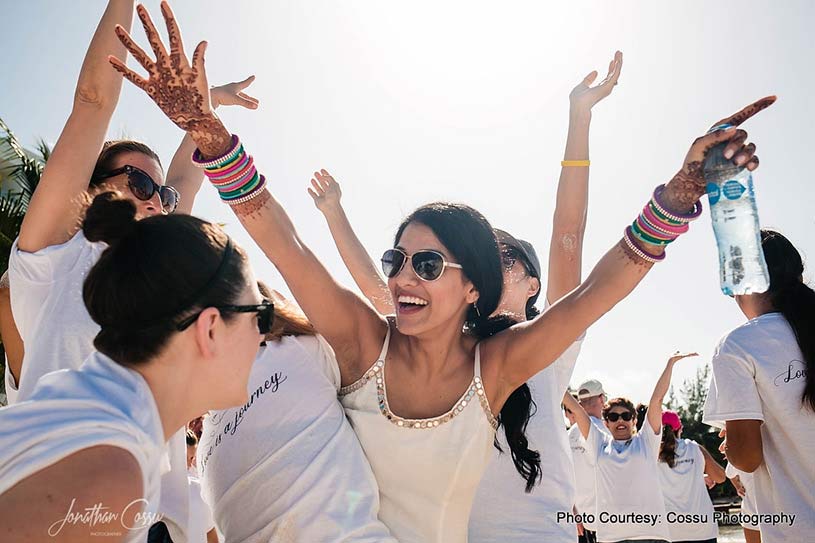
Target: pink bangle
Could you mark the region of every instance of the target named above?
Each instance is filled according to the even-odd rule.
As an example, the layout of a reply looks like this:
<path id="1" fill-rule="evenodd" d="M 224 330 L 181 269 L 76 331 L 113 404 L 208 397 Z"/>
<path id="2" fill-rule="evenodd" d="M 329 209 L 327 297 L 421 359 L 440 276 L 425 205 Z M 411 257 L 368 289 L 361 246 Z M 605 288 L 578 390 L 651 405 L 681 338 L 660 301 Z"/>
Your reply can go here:
<path id="1" fill-rule="evenodd" d="M 660 219 L 652 211 L 649 204 L 643 209 L 642 216 L 650 226 L 666 234 L 676 237 L 687 232 L 690 226 L 686 223 L 681 225 L 671 225 Z"/>
<path id="2" fill-rule="evenodd" d="M 648 262 L 655 263 L 663 261 L 666 257 L 666 253 L 664 252 L 660 255 L 654 255 L 647 252 L 644 248 L 640 246 L 630 232 L 631 227 L 629 225 L 624 231 L 624 239 L 627 245 L 631 250 L 633 252 L 642 259 Z"/>
<path id="3" fill-rule="evenodd" d="M 251 157 L 247 154 L 244 154 L 240 160 L 223 171 L 213 172 L 207 171 L 206 174 L 210 180 L 223 180 L 233 175 L 235 172 L 247 167 L 247 164 Z"/>

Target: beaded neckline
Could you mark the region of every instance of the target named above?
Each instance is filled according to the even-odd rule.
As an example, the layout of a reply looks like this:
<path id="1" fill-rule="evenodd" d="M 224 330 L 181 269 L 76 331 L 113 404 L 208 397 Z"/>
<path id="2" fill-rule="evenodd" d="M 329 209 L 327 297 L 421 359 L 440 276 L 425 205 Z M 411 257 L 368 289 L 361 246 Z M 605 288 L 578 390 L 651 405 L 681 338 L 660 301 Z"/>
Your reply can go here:
<path id="1" fill-rule="evenodd" d="M 373 379 L 376 383 L 378 407 L 382 415 L 386 417 L 391 423 L 399 427 L 415 429 L 424 429 L 435 428 L 451 420 L 462 412 L 468 404 L 473 402 L 476 396 L 493 430 L 497 430 L 499 424 L 492 413 L 480 375 L 475 375 L 469 387 L 448 412 L 436 417 L 421 419 L 411 419 L 400 417 L 392 412 L 389 407 L 386 394 L 384 370 L 384 359 L 376 361 L 368 371 L 359 379 L 350 385 L 340 388 L 339 393 L 340 398 L 357 390 Z"/>

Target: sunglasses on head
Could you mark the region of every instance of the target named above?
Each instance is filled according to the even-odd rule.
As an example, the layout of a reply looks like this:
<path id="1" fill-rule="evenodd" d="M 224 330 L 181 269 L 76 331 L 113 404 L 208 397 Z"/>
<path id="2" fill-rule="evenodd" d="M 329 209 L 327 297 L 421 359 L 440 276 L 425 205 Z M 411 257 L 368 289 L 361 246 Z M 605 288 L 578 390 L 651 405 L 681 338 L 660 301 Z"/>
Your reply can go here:
<path id="1" fill-rule="evenodd" d="M 128 186 L 133 195 L 141 201 L 148 201 L 158 192 L 163 211 L 167 213 L 173 213 L 177 207 L 180 197 L 178 191 L 172 187 L 163 186 L 156 183 L 147 173 L 140 169 L 130 165 L 125 166 L 113 170 L 99 177 L 99 179 L 106 179 L 125 173 L 128 179 Z"/>
<path id="2" fill-rule="evenodd" d="M 511 271 L 515 264 L 515 263 L 520 261 L 525 273 L 530 274 L 525 258 L 516 248 L 509 246 L 502 246 L 501 251 L 501 259 L 503 268 L 507 271 Z"/>
<path id="3" fill-rule="evenodd" d="M 630 422 L 633 417 L 632 413 L 627 411 L 623 413 L 611 412 L 606 416 L 606 420 L 610 422 L 617 422 L 621 417 L 623 421 Z"/>
<path id="4" fill-rule="evenodd" d="M 391 278 L 396 277 L 401 271 L 404 266 L 406 261 L 410 260 L 414 272 L 419 279 L 427 282 L 438 280 L 442 275 L 446 267 L 452 268 L 463 269 L 460 264 L 447 262 L 444 255 L 436 251 L 430 250 L 422 250 L 410 255 L 399 249 L 388 249 L 383 255 L 381 260 L 382 270 L 386 277 Z"/>
<path id="5" fill-rule="evenodd" d="M 234 305 L 212 306 L 216 309 L 223 313 L 257 313 L 257 323 L 260 334 L 265 336 L 270 333 L 274 319 L 274 304 L 268 301 L 265 301 L 260 304 L 252 305 Z M 177 330 L 182 331 L 189 327 L 192 323 L 196 321 L 201 314 L 201 311 L 180 322 L 177 326 Z"/>

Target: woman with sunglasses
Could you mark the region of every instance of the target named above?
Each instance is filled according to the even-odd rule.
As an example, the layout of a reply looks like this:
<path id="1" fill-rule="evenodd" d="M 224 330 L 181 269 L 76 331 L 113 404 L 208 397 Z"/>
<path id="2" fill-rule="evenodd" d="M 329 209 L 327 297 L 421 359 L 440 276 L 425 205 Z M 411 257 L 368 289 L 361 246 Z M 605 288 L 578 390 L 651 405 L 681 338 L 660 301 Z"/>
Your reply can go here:
<path id="1" fill-rule="evenodd" d="M 761 540 L 772 542 L 811 541 L 815 528 L 815 458 L 812 451 L 815 447 L 815 291 L 803 280 L 804 264 L 800 253 L 786 237 L 774 230 L 761 229 L 761 244 L 770 279 L 769 289 L 762 293 L 735 296 L 735 301 L 748 321 L 725 335 L 714 350 L 711 382 L 704 410 L 704 423 L 723 429 L 721 434 L 725 439 L 722 449 L 730 463 L 739 470 L 752 474 L 756 507 L 759 515 L 776 515 L 784 513 L 787 517 L 778 523 L 760 517 Z"/>
<path id="2" fill-rule="evenodd" d="M 442 203 L 423 206 L 409 215 L 396 232 L 395 246 L 383 256 L 383 269 L 397 310 L 395 320 L 385 319 L 364 299 L 339 285 L 298 236 L 284 209 L 273 197 L 237 136 L 231 135 L 210 110 L 204 58 L 206 41 L 198 45 L 190 63 L 186 58 L 177 28 L 171 29 L 171 44 L 180 61 L 171 66 L 137 55 L 149 75 L 143 78 L 117 58 L 110 61 L 125 77 L 147 93 L 173 122 L 191 133 L 199 147 L 193 158 L 205 171 L 219 193 L 280 272 L 311 323 L 335 351 L 341 375 L 343 404 L 375 473 L 381 496 L 380 517 L 399 541 L 466 541 L 469 512 L 477 485 L 490 460 L 497 422 L 494 418 L 512 392 L 550 364 L 591 325 L 635 287 L 655 262 L 664 259 L 664 245 L 686 230 L 688 222 L 702 211 L 698 200 L 706 189 L 698 166 L 712 146 L 727 141 L 736 161 L 758 167 L 753 145 L 744 146 L 745 132 L 732 128 L 715 130 L 694 142 L 679 173 L 665 187 L 659 187 L 645 209 L 662 230 L 654 235 L 626 229 L 625 237 L 602 258 L 586 281 L 540 316 L 479 342 L 476 336 L 500 302 L 502 274 L 498 246 L 492 226 L 482 215 L 468 206 Z M 771 96 L 724 120 L 735 126 L 773 103 Z M 116 30 L 131 52 L 138 50 L 122 27 Z M 166 1 L 161 8 L 173 28 L 176 24 Z M 524 476 L 534 479 L 538 474 L 530 466 Z M 155 31 L 147 29 L 151 41 L 161 40 Z"/>
<path id="3" fill-rule="evenodd" d="M 662 433 L 662 402 L 669 389 L 674 364 L 685 357 L 699 356 L 695 353 L 681 354 L 677 353 L 670 358 L 655 387 L 648 405 L 647 420 L 640 433 L 635 432 L 637 418 L 635 405 L 628 398 L 615 398 L 609 401 L 603 410 L 603 418 L 609 434 L 600 431 L 593 425 L 587 411 L 569 394 L 564 395 L 563 404 L 575 414 L 577 423 L 586 444 L 589 460 L 595 464 L 597 518 L 595 523 L 597 541 L 603 543 L 642 540 L 658 542 L 671 542 L 657 465 Z"/>
<path id="4" fill-rule="evenodd" d="M 116 23 L 130 27 L 134 2 L 130 0 L 110 0 L 89 47 L 79 76 L 71 114 L 48 160 L 21 227 L 20 234 L 11 251 L 9 266 L 11 293 L 10 298 L 14 319 L 26 348 L 22 363 L 10 366 L 11 385 L 20 401 L 26 399 L 42 374 L 68 367 L 78 367 L 89 353 L 96 328 L 87 315 L 79 297 L 82 279 L 103 249 L 101 244 L 90 243 L 78 228 L 88 197 L 105 190 L 116 190 L 136 205 L 139 218 L 162 213 L 190 213 L 203 177 L 187 160 L 196 145 L 187 135 L 170 164 L 166 184 L 161 162 L 155 152 L 143 143 L 130 140 L 103 142 L 120 94 L 122 80 L 107 62 L 107 55 L 126 53 L 112 31 Z M 211 94 L 214 106 L 238 104 L 251 109 L 257 108 L 257 101 L 241 91 L 251 83 L 251 79 L 214 88 Z"/>
<path id="5" fill-rule="evenodd" d="M 28 399 L 0 410 L 0 518 L 4 542 L 41 542 L 57 536 L 60 541 L 89 541 L 102 532 L 112 541 L 144 541 L 146 529 L 156 520 L 163 474 L 168 469 L 166 443 L 189 420 L 210 409 L 222 409 L 247 402 L 247 382 L 260 340 L 268 332 L 273 306 L 260 297 L 246 255 L 217 226 L 187 215 L 158 215 L 137 221 L 137 206 L 111 192 L 96 196 L 83 221 L 83 234 L 89 240 L 107 245 L 85 280 L 81 291 L 88 313 L 100 329 L 93 339 L 96 349 L 80 368 L 56 371 L 41 378 Z M 96 506 L 100 512 L 93 522 L 76 520 Z"/>
<path id="6" fill-rule="evenodd" d="M 78 227 L 88 196 L 111 188 L 135 204 L 138 218 L 173 212 L 189 213 L 203 177 L 188 161 L 195 144 L 189 134 L 185 137 L 170 166 L 167 178 L 172 187 L 163 187 L 164 176 L 158 156 L 147 145 L 132 141 L 102 143 L 121 91 L 121 79 L 106 60 L 110 54 L 122 55 L 127 52 L 115 36 L 114 29 L 117 24 L 130 27 L 133 16 L 133 0 L 110 0 L 90 44 L 80 73 L 71 114 L 46 165 L 10 255 L 10 295 L 13 317 L 24 343 L 23 365 L 14 376 L 19 378 L 18 401 L 28 399 L 40 377 L 52 371 L 79 367 L 93 350 L 93 339 L 100 329 L 90 316 L 82 300 L 82 282 L 106 247 L 105 243 L 90 241 Z M 183 539 L 188 516 L 188 499 L 184 432 L 179 432 L 170 443 L 171 471 L 164 475 L 161 511 L 174 539 Z M 257 102 L 241 92 L 252 79 L 224 86 L 212 92 L 213 107 L 219 103 L 255 108 Z M 140 13 L 143 25 L 153 25 Z M 163 62 L 173 61 L 164 51 Z"/>
<path id="7" fill-rule="evenodd" d="M 229 542 L 270 541 L 341 541 L 349 543 L 394 543 L 387 529 L 377 517 L 379 510 L 378 490 L 371 469 L 337 398 L 340 382 L 339 370 L 332 350 L 314 330 L 297 307 L 259 283 L 261 294 L 275 304 L 275 323 L 257 354 L 249 379 L 249 401 L 239 407 L 211 411 L 205 419 L 197 458 L 203 496 L 210 505 L 219 531 Z"/>

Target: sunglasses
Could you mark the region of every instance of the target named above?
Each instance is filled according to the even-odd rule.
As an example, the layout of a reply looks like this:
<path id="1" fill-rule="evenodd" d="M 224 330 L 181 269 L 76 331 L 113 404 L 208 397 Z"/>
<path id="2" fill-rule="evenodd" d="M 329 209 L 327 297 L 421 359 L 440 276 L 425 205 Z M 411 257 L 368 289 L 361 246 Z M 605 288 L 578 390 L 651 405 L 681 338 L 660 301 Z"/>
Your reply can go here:
<path id="1" fill-rule="evenodd" d="M 610 422 L 617 422 L 621 417 L 623 421 L 628 422 L 632 420 L 633 416 L 630 412 L 619 413 L 615 412 L 611 412 L 606 416 L 606 420 Z"/>
<path id="2" fill-rule="evenodd" d="M 172 187 L 159 185 L 144 171 L 133 166 L 126 165 L 113 170 L 99 177 L 99 179 L 106 179 L 125 173 L 128 179 L 128 186 L 133 195 L 141 201 L 149 201 L 157 192 L 159 195 L 163 212 L 173 213 L 177 207 L 180 197 L 178 191 Z"/>
<path id="3" fill-rule="evenodd" d="M 399 249 L 388 249 L 383 255 L 381 260 L 382 270 L 386 277 L 391 278 L 396 277 L 401 271 L 404 266 L 406 261 L 410 260 L 414 272 L 419 279 L 430 282 L 437 280 L 441 277 L 446 267 L 449 268 L 463 269 L 460 264 L 447 262 L 444 255 L 436 251 L 430 250 L 423 250 L 410 255 Z"/>
<path id="4" fill-rule="evenodd" d="M 257 323 L 260 334 L 265 336 L 270 333 L 274 319 L 274 304 L 268 301 L 265 301 L 260 304 L 254 305 L 234 305 L 212 306 L 224 313 L 257 313 Z M 196 321 L 201 314 L 201 311 L 180 322 L 177 326 L 177 331 L 182 331 L 188 328 L 192 323 Z"/>

